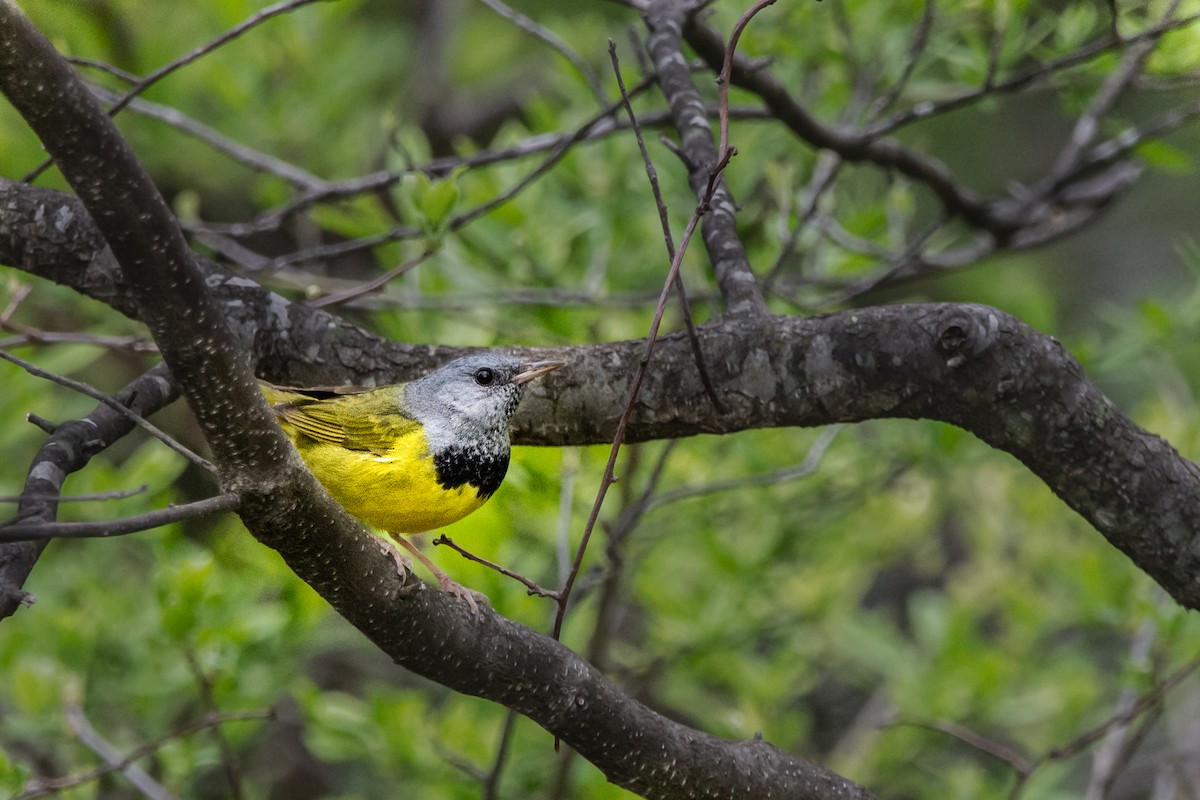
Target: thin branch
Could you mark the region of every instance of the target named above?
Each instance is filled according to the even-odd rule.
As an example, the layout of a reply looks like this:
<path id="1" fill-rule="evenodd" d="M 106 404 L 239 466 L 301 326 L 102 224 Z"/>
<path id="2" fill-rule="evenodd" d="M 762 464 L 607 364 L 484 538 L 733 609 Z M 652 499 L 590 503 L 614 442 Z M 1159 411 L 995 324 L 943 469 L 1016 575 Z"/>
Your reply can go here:
<path id="1" fill-rule="evenodd" d="M 432 178 L 442 177 L 462 167 L 474 169 L 523 159 L 558 148 L 575 134 L 554 132 L 534 135 L 505 148 L 485 151 L 467 156 L 450 156 L 434 159 L 424 165 L 378 172 L 356 178 L 337 181 L 327 181 L 325 190 L 303 194 L 287 203 L 265 211 L 249 221 L 238 223 L 222 223 L 206 222 L 202 225 L 192 224 L 190 229 L 234 236 L 248 236 L 278 229 L 287 219 L 314 205 L 378 191 L 394 185 L 410 174 L 420 173 Z M 628 129 L 628 123 L 609 117 L 596 119 L 579 141 L 597 141 Z M 729 109 L 731 118 L 752 121 L 767 121 L 774 118 L 769 111 L 760 107 L 743 106 Z M 643 127 L 670 125 L 672 121 L 668 112 L 653 112 L 640 117 Z M 631 97 L 637 97 L 655 82 L 651 76 L 630 90 Z M 717 118 L 717 108 L 705 106 L 706 117 Z"/>
<path id="2" fill-rule="evenodd" d="M 1015 93 L 1048 76 L 1088 62 L 1109 52 L 1143 41 L 1160 37 L 1165 33 L 1187 27 L 1200 19 L 1200 12 L 1171 22 L 1154 26 L 1136 35 L 1123 39 L 1114 39 L 1107 35 L 1068 54 L 1033 66 L 1006 79 L 952 96 L 918 104 L 889 118 L 878 122 L 862 131 L 866 137 L 873 138 L 894 132 L 903 126 L 963 107 L 990 95 Z"/>
<path id="3" fill-rule="evenodd" d="M 523 14 L 514 10 L 499 0 L 478 0 L 484 5 L 500 16 L 512 22 L 521 30 L 546 44 L 567 60 L 585 81 L 598 103 L 603 106 L 607 103 L 600 81 L 580 56 L 572 49 L 568 43 L 556 34 Z"/>
<path id="4" fill-rule="evenodd" d="M 997 741 L 953 721 L 947 720 L 919 721 L 901 718 L 889 723 L 893 725 L 922 728 L 943 733 L 965 743 L 975 749 L 1007 764 L 1018 774 L 1025 775 L 1036 769 L 1036 764 L 1015 750 Z"/>
<path id="5" fill-rule="evenodd" d="M 1110 72 L 1083 112 L 1076 121 L 1071 134 L 1045 178 L 1039 182 L 1040 190 L 1035 190 L 1035 196 L 1047 194 L 1073 171 L 1083 154 L 1085 148 L 1095 137 L 1099 129 L 1100 120 L 1109 114 L 1115 104 L 1144 66 L 1146 60 L 1161 40 L 1161 36 L 1135 42 L 1126 49 L 1115 69 Z M 1179 0 L 1170 3 L 1159 21 L 1160 25 L 1170 21 L 1178 7 Z"/>
<path id="6" fill-rule="evenodd" d="M 1116 778 L 1127 747 L 1131 742 L 1129 722 L 1111 728 L 1094 752 L 1088 786 L 1083 800 L 1104 800 L 1112 783 Z M 1126 662 L 1129 669 L 1141 671 L 1150 665 L 1152 647 L 1158 635 L 1157 623 L 1152 617 L 1142 622 L 1133 635 Z M 1126 687 L 1121 693 L 1117 701 L 1117 713 L 1127 713 L 1137 697 L 1133 687 Z"/>
<path id="7" fill-rule="evenodd" d="M 622 75 L 614 41 L 609 38 L 609 53 L 624 108 L 634 132 L 658 213 L 669 260 L 674 258 L 675 250 L 666 203 L 662 196 L 656 171 L 645 144 L 640 124 L 632 106 Z M 725 413 L 725 408 L 713 386 L 695 328 L 683 279 L 680 275 L 676 282 L 682 316 L 688 335 L 697 369 L 707 396 L 719 413 Z M 727 117 L 727 104 L 725 108 Z"/>
<path id="8" fill-rule="evenodd" d="M 731 32 L 722 67 L 718 77 L 720 136 L 717 152 L 722 159 L 730 149 L 729 133 L 728 98 L 728 90 L 731 78 L 734 57 L 740 36 L 753 17 L 766 7 L 775 4 L 776 0 L 758 0 L 741 15 Z M 736 154 L 736 148 L 730 153 L 730 157 Z"/>
<path id="9" fill-rule="evenodd" d="M 503 566 L 474 554 L 463 548 L 443 533 L 431 541 L 434 546 L 445 545 L 454 550 L 467 559 L 485 566 L 505 576 L 516 580 L 526 586 L 529 595 L 547 597 L 558 600 L 559 593 L 553 590 L 546 589 L 530 579 Z"/>
<path id="10" fill-rule="evenodd" d="M 1126 724 L 1154 706 L 1162 702 L 1163 698 L 1186 679 L 1200 669 L 1200 656 L 1196 656 L 1178 669 L 1167 678 L 1139 696 L 1134 702 L 1119 710 L 1108 719 L 1067 743 L 1051 749 L 1043 756 L 1042 761 L 1059 761 L 1071 758 L 1104 738 L 1110 731 Z"/>
<path id="11" fill-rule="evenodd" d="M 272 18 L 321 0 L 284 0 L 260 10 L 232 28 L 187 54 L 153 71 L 133 84 L 108 110 L 109 116 L 114 116 L 152 85 L 176 71 L 206 55 L 223 45 L 233 40 L 262 23 Z M 30 182 L 51 165 L 49 157 L 23 178 L 23 182 Z"/>
<path id="12" fill-rule="evenodd" d="M 20 326 L 24 330 L 18 335 L 0 340 L 0 350 L 7 350 L 15 347 L 66 344 L 85 344 L 112 350 L 136 353 L 155 353 L 159 351 L 151 340 L 139 335 L 119 336 L 66 332 L 51 332 Z"/>
<path id="13" fill-rule="evenodd" d="M 1176 129 L 1200 115 L 1200 100 L 1170 109 L 1156 119 L 1140 126 L 1128 128 L 1117 136 L 1096 145 L 1077 164 L 1077 174 L 1090 174 L 1098 168 L 1113 165 L 1133 151 L 1137 147 L 1148 140 L 1160 137 Z"/>
<path id="14" fill-rule="evenodd" d="M 345 303 L 378 290 L 394 279 L 407 273 L 419 266 L 431 257 L 438 250 L 435 246 L 427 245 L 425 249 L 418 255 L 371 280 L 354 287 L 316 299 L 308 301 L 307 305 L 313 308 L 321 308 Z"/>
<path id="15" fill-rule="evenodd" d="M 59 497 L 66 478 L 86 466 L 94 455 L 129 433 L 136 425 L 126 416 L 102 402 L 84 419 L 67 421 L 56 425 L 45 423 L 40 425 L 49 435 L 34 457 L 27 473 L 16 515 L 23 523 L 50 522 L 56 518 Z M 29 605 L 33 599 L 22 587 L 45 547 L 46 540 L 0 544 L 0 619 L 13 614 L 20 605 Z M 133 381 L 116 394 L 115 398 L 121 406 L 131 408 L 146 416 L 168 405 L 177 395 L 177 389 L 169 379 L 164 365 L 160 364 Z"/>
<path id="16" fill-rule="evenodd" d="M 666 277 L 645 343 L 643 354 L 630 387 L 628 399 L 617 424 L 609 456 L 597 494 L 582 535 L 569 574 L 558 596 L 558 606 L 553 629 L 553 638 L 559 638 L 573 586 L 578 576 L 585 553 L 609 487 L 616 481 L 615 464 L 623 442 L 626 429 L 650 363 L 662 318 L 674 282 L 678 275 L 682 259 L 701 218 L 708 210 L 717 184 L 716 180 L 710 182 L 710 191 L 700 201 L 681 237 L 680 244 Z M 715 167 L 714 174 L 719 177 L 729 162 L 727 157 Z"/>
<path id="17" fill-rule="evenodd" d="M 768 472 L 717 481 L 694 486 L 684 486 L 656 495 L 648 500 L 648 510 L 656 509 L 669 504 L 683 500 L 715 493 L 749 488 L 769 486 L 806 477 L 815 473 L 827 449 L 844 426 L 840 425 L 833 425 L 823 429 L 810 447 L 802 463 Z"/>
<path id="18" fill-rule="evenodd" d="M 64 496 L 56 494 L 25 494 L 13 496 L 0 496 L 0 503 L 6 503 L 23 502 L 33 500 L 53 500 L 58 503 L 69 502 L 91 502 L 123 499 L 145 493 L 148 489 L 148 484 L 143 484 L 138 487 L 130 489 L 79 495 L 70 495 Z"/>
<path id="19" fill-rule="evenodd" d="M 107 538 L 148 530 L 184 520 L 237 510 L 241 504 L 238 494 L 230 492 L 202 500 L 156 510 L 124 519 L 95 522 L 35 522 L 29 523 L 18 520 L 0 525 L 0 543 L 46 540 L 64 538 Z"/>
<path id="20" fill-rule="evenodd" d="M 159 440 L 168 447 L 210 473 L 215 475 L 215 467 L 206 459 L 196 454 L 144 418 L 122 405 L 109 396 L 89 385 L 42 369 L 31 363 L 0 349 L 0 358 L 20 367 L 32 375 L 58 384 L 90 397 L 114 409 Z"/>
<path id="21" fill-rule="evenodd" d="M 153 800 L 176 800 L 176 796 L 152 778 L 144 769 L 133 763 L 126 763 L 119 750 L 97 732 L 85 715 L 81 707 L 73 705 L 66 709 L 65 716 L 73 732 L 81 742 L 99 756 L 115 771 L 119 771 L 144 796 Z"/>
<path id="22" fill-rule="evenodd" d="M 833 151 L 823 150 L 819 152 L 808 183 L 804 190 L 804 199 L 798 212 L 796 222 L 788 233 L 772 266 L 763 279 L 764 292 L 770 292 L 784 268 L 797 251 L 802 233 L 819 211 L 821 200 L 832 187 L 843 163 L 842 159 Z"/>
<path id="23" fill-rule="evenodd" d="M 485 777 L 482 796 L 481 800 L 495 800 L 499 797 L 498 790 L 500 778 L 509 753 L 517 719 L 517 712 L 510 709 L 506 713 L 500 740 L 492 768 Z"/>
<path id="24" fill-rule="evenodd" d="M 908 83 L 928 45 L 935 18 L 935 9 L 933 0 L 923 0 L 921 18 L 916 26 L 900 76 L 890 85 L 888 89 L 873 102 L 868 110 L 866 118 L 869 122 L 874 122 L 897 101 Z"/>
<path id="25" fill-rule="evenodd" d="M 229 789 L 229 797 L 233 800 L 240 800 L 243 796 L 241 778 L 233 751 L 226 736 L 220 726 L 213 726 L 210 730 L 218 748 Z M 202 704 L 209 715 L 216 715 L 220 713 L 214 697 L 211 679 L 204 671 L 193 648 L 189 647 L 185 651 L 186 660 L 195 680 Z"/>
<path id="26" fill-rule="evenodd" d="M 123 758 L 74 776 L 60 777 L 42 777 L 31 779 L 23 792 L 15 796 L 10 800 L 29 800 L 59 793 L 70 788 L 94 781 L 115 771 L 122 771 L 142 758 L 177 740 L 212 727 L 234 722 L 257 720 L 274 720 L 276 715 L 275 708 L 262 710 L 209 714 L 129 752 Z"/>
<path id="27" fill-rule="evenodd" d="M 309 192 L 321 192 L 329 186 L 323 179 L 297 166 L 228 137 L 216 130 L 191 118 L 178 109 L 137 98 L 129 102 L 127 107 L 133 113 L 160 121 L 206 144 L 216 151 L 253 170 L 274 175 L 299 188 Z M 121 99 L 123 95 L 96 84 L 88 84 L 90 91 L 110 107 Z"/>

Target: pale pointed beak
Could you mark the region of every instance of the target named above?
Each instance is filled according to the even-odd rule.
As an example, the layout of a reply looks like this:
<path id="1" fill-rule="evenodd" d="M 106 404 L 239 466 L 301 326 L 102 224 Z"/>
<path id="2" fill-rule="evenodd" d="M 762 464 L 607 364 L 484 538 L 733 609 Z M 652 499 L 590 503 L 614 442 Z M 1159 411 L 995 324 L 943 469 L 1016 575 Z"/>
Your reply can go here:
<path id="1" fill-rule="evenodd" d="M 521 369 L 513 378 L 513 383 L 519 386 L 535 379 L 565 365 L 565 362 L 557 361 L 538 361 L 524 364 Z"/>

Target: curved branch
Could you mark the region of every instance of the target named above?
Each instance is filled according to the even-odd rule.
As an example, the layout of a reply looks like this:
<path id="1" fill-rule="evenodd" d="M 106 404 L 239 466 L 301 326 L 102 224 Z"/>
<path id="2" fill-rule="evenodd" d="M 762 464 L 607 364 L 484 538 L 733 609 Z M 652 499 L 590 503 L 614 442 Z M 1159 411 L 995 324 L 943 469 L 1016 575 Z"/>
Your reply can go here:
<path id="1" fill-rule="evenodd" d="M 367 531 L 336 504 L 312 477 L 273 421 L 214 299 L 157 191 L 111 123 L 50 45 L 10 3 L 0 3 L 0 86 L 42 140 L 80 196 L 120 262 L 137 306 L 197 416 L 228 489 L 240 495 L 240 516 L 256 538 L 279 551 L 290 567 L 399 664 L 460 692 L 491 699 L 529 716 L 598 766 L 612 781 L 652 798 L 774 796 L 802 798 L 869 798 L 867 790 L 761 741 L 733 742 L 706 735 L 663 717 L 626 695 L 576 654 L 547 637 L 490 612 L 474 615 L 460 599 L 434 590 L 397 569 Z"/>
<path id="2" fill-rule="evenodd" d="M 68 475 L 83 468 L 96 453 L 116 442 L 135 427 L 134 419 L 109 404 L 101 404 L 84 419 L 66 422 L 58 426 L 35 456 L 25 484 L 16 518 L 24 523 L 46 523 L 55 520 L 62 485 Z M 21 588 L 46 545 L 46 540 L 0 544 L 0 620 L 10 615 L 22 604 L 30 602 L 31 597 Z M 177 389 L 169 379 L 165 368 L 161 364 L 136 379 L 112 398 L 121 406 L 144 418 L 178 398 Z"/>
<path id="3" fill-rule="evenodd" d="M 294 306 L 243 278 L 197 270 L 155 191 L 102 113 L 10 3 L 0 3 L 0 85 L 19 105 L 76 186 L 123 266 L 103 279 L 79 278 L 114 293 L 148 324 L 197 414 L 248 528 L 396 662 L 458 691 L 494 700 L 529 716 L 593 762 L 614 782 L 650 797 L 867 797 L 866 790 L 760 742 L 728 742 L 681 726 L 635 702 L 567 648 L 491 612 L 476 618 L 458 601 L 396 572 L 392 561 L 315 483 L 273 426 L 224 326 L 227 320 L 261 354 L 318 364 L 309 371 L 389 375 L 442 357 L 431 348 L 382 343 L 327 314 Z M 1057 342 L 997 310 L 975 305 L 936 304 L 867 309 L 807 319 L 753 315 L 729 315 L 697 329 L 728 413 L 718 416 L 703 394 L 685 335 L 661 338 L 629 434 L 631 440 L 768 426 L 811 425 L 885 417 L 928 418 L 952 422 L 1016 456 L 1185 606 L 1200 608 L 1200 469 L 1119 413 Z M 644 344 L 636 341 L 538 351 L 572 363 L 530 397 L 521 422 L 525 441 L 576 443 L 608 440 Z M 62 249 L 61 232 L 51 226 L 48 240 L 16 243 L 21 262 L 48 263 L 29 251 L 39 246 Z M 307 331 L 275 348 L 270 333 Z M 0 246 L 13 246 L 6 222 Z"/>
<path id="4" fill-rule="evenodd" d="M 813 426 L 883 417 L 927 418 L 953 423 L 1021 459 L 1067 502 L 1185 606 L 1200 609 L 1200 541 L 1200 482 L 1196 467 L 1159 438 L 1140 429 L 1113 407 L 1059 343 L 1008 315 L 983 306 L 944 304 L 863 309 L 808 319 L 770 316 L 716 320 L 696 329 L 705 354 L 711 354 L 712 385 L 727 407 L 724 415 L 714 410 L 696 373 L 686 334 L 662 336 L 656 347 L 656 369 L 648 374 L 626 438 L 634 441 L 782 426 Z M 250 345 L 267 378 L 316 385 L 347 381 L 392 381 L 410 378 L 461 351 L 384 341 L 333 316 L 286 300 L 209 262 L 201 262 L 231 324 Z M 514 423 L 514 441 L 525 444 L 574 445 L 610 442 L 645 343 L 635 340 L 584 346 L 520 350 L 531 358 L 554 358 L 571 364 L 530 392 Z M 122 273 L 97 252 L 90 268 L 84 252 L 94 240 L 78 202 L 59 193 L 0 182 L 0 227 L 37 237 L 26 242 L 0 235 L 0 262 L 11 263 L 122 307 L 129 305 Z M 19 213 L 74 220 L 67 237 L 29 224 Z M 944 349 L 963 338 L 955 352 Z"/>
<path id="5" fill-rule="evenodd" d="M 825 125 L 800 104 L 782 84 L 763 68 L 754 69 L 745 58 L 735 58 L 731 78 L 732 83 L 759 96 L 773 114 L 800 138 L 815 148 L 832 150 L 848 162 L 868 161 L 896 171 L 928 187 L 938 198 L 948 212 L 961 217 L 972 225 L 991 232 L 1002 239 L 1017 229 L 1021 223 L 1000 216 L 985 199 L 959 183 L 943 162 L 908 148 L 895 139 L 873 136 L 848 129 Z M 698 20 L 696 14 L 689 14 L 684 32 L 687 41 L 715 73 L 722 69 L 726 50 L 724 41 L 716 30 Z"/>

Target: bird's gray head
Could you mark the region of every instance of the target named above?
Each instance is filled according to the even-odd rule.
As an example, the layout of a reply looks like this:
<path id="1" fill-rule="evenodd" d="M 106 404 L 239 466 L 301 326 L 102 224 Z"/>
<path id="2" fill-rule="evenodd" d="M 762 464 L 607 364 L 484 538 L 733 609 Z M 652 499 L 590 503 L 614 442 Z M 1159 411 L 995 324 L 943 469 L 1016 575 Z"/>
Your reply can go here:
<path id="1" fill-rule="evenodd" d="M 481 353 L 460 358 L 409 384 L 405 391 L 406 404 L 415 417 L 424 424 L 426 435 L 434 448 L 450 439 L 499 439 L 508 440 L 508 424 L 523 396 L 526 382 L 562 366 L 561 362 L 526 362 L 512 356 L 489 353 Z"/>

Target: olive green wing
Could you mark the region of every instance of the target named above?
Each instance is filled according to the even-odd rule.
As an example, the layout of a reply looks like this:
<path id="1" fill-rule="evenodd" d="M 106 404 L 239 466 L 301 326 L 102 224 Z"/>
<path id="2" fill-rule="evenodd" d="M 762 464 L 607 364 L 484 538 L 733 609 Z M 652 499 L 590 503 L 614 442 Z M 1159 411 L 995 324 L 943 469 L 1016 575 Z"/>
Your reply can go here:
<path id="1" fill-rule="evenodd" d="M 401 410 L 403 391 L 400 387 L 392 386 L 367 391 L 360 394 L 321 398 L 310 397 L 294 392 L 287 392 L 284 402 L 273 403 L 272 409 L 282 422 L 290 424 L 298 434 L 320 442 L 337 445 L 350 450 L 386 455 L 400 439 L 417 431 L 421 425 Z"/>

